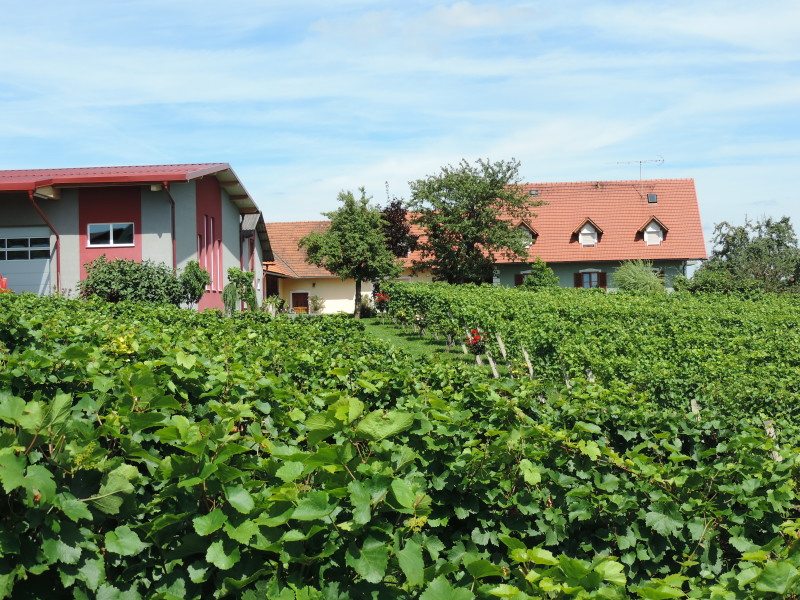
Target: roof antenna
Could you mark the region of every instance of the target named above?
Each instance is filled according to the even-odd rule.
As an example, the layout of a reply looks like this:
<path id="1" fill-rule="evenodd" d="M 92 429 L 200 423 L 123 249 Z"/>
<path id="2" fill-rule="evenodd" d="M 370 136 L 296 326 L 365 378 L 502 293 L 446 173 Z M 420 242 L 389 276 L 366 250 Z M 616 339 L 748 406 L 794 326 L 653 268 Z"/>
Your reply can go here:
<path id="1" fill-rule="evenodd" d="M 618 165 L 633 165 L 638 164 L 639 168 L 639 191 L 641 195 L 642 184 L 643 164 L 649 164 L 660 165 L 664 163 L 664 158 L 660 156 L 655 159 L 645 159 L 629 161 L 622 161 L 615 163 Z"/>

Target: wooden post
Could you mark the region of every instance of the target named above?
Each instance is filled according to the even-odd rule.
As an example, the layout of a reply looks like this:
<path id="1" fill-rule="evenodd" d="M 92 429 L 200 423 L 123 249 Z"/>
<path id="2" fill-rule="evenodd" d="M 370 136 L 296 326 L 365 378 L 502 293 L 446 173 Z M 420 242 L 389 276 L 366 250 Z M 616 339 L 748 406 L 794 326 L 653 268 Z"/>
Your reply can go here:
<path id="1" fill-rule="evenodd" d="M 777 436 L 773 420 L 764 421 L 764 428 L 767 435 L 771 440 L 776 440 Z M 777 462 L 781 462 L 783 458 L 778 451 L 779 447 L 776 442 L 775 448 L 771 453 L 772 459 Z"/>
<path id="2" fill-rule="evenodd" d="M 595 377 L 592 370 L 589 368 L 586 369 L 586 374 L 587 380 L 588 382 L 593 383 L 595 382 Z"/>
<path id="3" fill-rule="evenodd" d="M 690 406 L 692 414 L 695 415 L 695 419 L 699 422 L 701 420 L 700 413 L 700 407 L 697 401 L 693 398 L 690 402 Z"/>
<path id="4" fill-rule="evenodd" d="M 495 336 L 498 343 L 499 349 L 502 356 L 504 360 L 507 359 L 507 354 L 506 347 L 502 338 L 499 332 L 496 332 Z"/>
<path id="5" fill-rule="evenodd" d="M 533 365 L 532 364 L 528 353 L 525 347 L 522 347 L 522 353 L 529 372 L 529 376 L 532 380 L 534 377 Z"/>
<path id="6" fill-rule="evenodd" d="M 462 350 L 464 354 L 468 354 L 469 352 L 467 348 L 465 343 L 462 343 L 461 346 Z"/>
<path id="7" fill-rule="evenodd" d="M 475 356 L 477 365 L 482 366 L 483 366 L 483 362 L 480 354 L 476 354 Z"/>
<path id="8" fill-rule="evenodd" d="M 490 353 L 487 352 L 486 355 L 488 361 L 494 378 L 499 378 L 499 374 L 495 363 Z"/>

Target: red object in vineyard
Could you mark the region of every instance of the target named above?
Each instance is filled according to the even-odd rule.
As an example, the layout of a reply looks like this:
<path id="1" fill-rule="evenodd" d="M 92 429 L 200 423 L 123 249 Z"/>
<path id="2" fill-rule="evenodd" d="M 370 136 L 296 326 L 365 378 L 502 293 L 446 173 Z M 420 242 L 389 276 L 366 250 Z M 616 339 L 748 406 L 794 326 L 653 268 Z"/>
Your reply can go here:
<path id="1" fill-rule="evenodd" d="M 485 350 L 485 343 L 483 337 L 478 329 L 473 328 L 469 331 L 469 335 L 466 341 L 468 347 L 473 354 L 482 354 Z"/>
<path id="2" fill-rule="evenodd" d="M 8 282 L 7 278 L 3 277 L 4 276 L 0 275 L 0 290 L 7 290 L 8 288 Z"/>

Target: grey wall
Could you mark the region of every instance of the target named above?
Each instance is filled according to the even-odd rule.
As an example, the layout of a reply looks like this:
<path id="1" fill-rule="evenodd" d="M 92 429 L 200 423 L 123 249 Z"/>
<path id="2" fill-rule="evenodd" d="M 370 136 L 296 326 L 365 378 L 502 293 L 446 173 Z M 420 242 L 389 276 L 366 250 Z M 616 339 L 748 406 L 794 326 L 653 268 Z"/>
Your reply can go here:
<path id="1" fill-rule="evenodd" d="M 197 222 L 195 182 L 171 184 L 170 190 L 176 205 L 176 238 L 178 271 L 182 270 L 189 261 L 198 259 L 197 254 Z"/>
<path id="2" fill-rule="evenodd" d="M 549 264 L 559 278 L 559 282 L 562 287 L 574 287 L 574 273 L 587 269 L 596 269 L 609 274 L 607 284 L 609 288 L 614 288 L 613 273 L 620 264 L 619 262 L 587 262 L 585 263 L 553 263 Z M 653 261 L 654 267 L 664 269 L 665 273 L 665 283 L 667 287 L 671 287 L 674 276 L 684 272 L 685 261 Z M 529 265 L 525 264 L 498 265 L 500 273 L 500 285 L 512 287 L 514 283 L 514 276 L 529 269 Z"/>
<path id="3" fill-rule="evenodd" d="M 228 284 L 227 269 L 234 267 L 241 268 L 240 237 L 240 216 L 238 208 L 231 201 L 226 191 L 222 188 L 221 193 L 221 202 L 223 247 L 222 251 L 223 269 L 223 280 L 224 284 Z"/>
<path id="4" fill-rule="evenodd" d="M 79 251 L 78 213 L 77 190 L 63 189 L 59 200 L 36 199 L 37 204 L 47 216 L 60 236 L 61 250 L 61 291 L 73 295 L 77 292 L 80 266 Z M 34 209 L 26 195 L 4 195 L 0 196 L 0 226 L 6 227 L 27 226 L 41 226 L 46 224 Z M 55 287 L 57 269 L 57 261 L 54 253 L 51 265 L 51 281 Z M 55 249 L 55 236 L 51 234 L 51 248 Z"/>
<path id="5" fill-rule="evenodd" d="M 172 269 L 171 216 L 171 207 L 166 191 L 153 192 L 147 187 L 141 187 L 141 207 L 142 259 L 164 264 Z"/>

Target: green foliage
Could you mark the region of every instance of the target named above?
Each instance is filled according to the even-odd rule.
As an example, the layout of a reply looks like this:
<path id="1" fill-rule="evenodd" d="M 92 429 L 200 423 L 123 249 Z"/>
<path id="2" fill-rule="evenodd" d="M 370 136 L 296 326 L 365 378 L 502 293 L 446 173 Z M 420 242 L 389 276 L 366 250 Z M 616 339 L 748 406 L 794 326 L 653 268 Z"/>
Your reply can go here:
<path id="1" fill-rule="evenodd" d="M 95 296 L 112 303 L 126 300 L 179 305 L 183 299 L 183 291 L 181 283 L 170 268 L 165 265 L 146 260 L 141 262 L 119 259 L 108 261 L 104 255 L 86 265 L 87 277 L 78 284 L 82 297 Z"/>
<path id="2" fill-rule="evenodd" d="M 530 272 L 525 277 L 522 284 L 525 289 L 537 290 L 544 289 L 555 288 L 559 287 L 559 280 L 553 269 L 548 266 L 541 258 L 537 257 L 534 262 L 530 264 Z"/>
<path id="3" fill-rule="evenodd" d="M 615 271 L 613 277 L 614 286 L 622 291 L 638 293 L 659 293 L 665 290 L 663 280 L 654 272 L 652 262 L 640 260 L 624 261 Z"/>
<path id="4" fill-rule="evenodd" d="M 273 314 L 277 314 L 282 313 L 286 311 L 286 301 L 278 295 L 272 295 L 266 297 L 263 301 L 263 305 L 264 309 Z"/>
<path id="5" fill-rule="evenodd" d="M 800 274 L 800 247 L 790 220 L 787 216 L 777 220 L 766 217 L 754 222 L 746 219 L 744 225 L 736 226 L 726 222 L 719 223 L 714 229 L 712 257 L 694 275 L 684 286 L 690 291 L 750 292 L 755 289 L 771 292 L 795 290 Z"/>
<path id="6" fill-rule="evenodd" d="M 380 209 L 370 204 L 371 198 L 367 197 L 364 188 L 360 188 L 360 196 L 357 200 L 351 192 L 340 192 L 338 199 L 341 205 L 336 211 L 323 214 L 330 219 L 330 227 L 324 232 L 311 233 L 300 241 L 300 246 L 305 247 L 310 262 L 325 269 L 338 276 L 343 280 L 351 278 L 355 280 L 356 286 L 354 313 L 355 317 L 360 317 L 361 287 L 363 281 L 377 281 L 399 275 L 401 268 L 393 253 L 389 250 L 384 233 L 385 222 L 382 216 Z"/>
<path id="7" fill-rule="evenodd" d="M 411 233 L 410 222 L 408 216 L 408 211 L 404 203 L 401 199 L 395 198 L 381 209 L 384 222 L 383 230 L 387 245 L 390 251 L 398 258 L 403 258 L 409 255 L 409 253 L 416 249 L 419 237 Z"/>
<path id="8" fill-rule="evenodd" d="M 181 275 L 177 276 L 165 265 L 146 260 L 141 262 L 123 259 L 107 260 L 104 255 L 86 265 L 87 277 L 78 284 L 81 296 L 85 298 L 97 297 L 109 302 L 132 301 L 179 305 L 183 304 L 192 305 L 198 302 L 210 280 L 208 273 L 202 269 L 196 261 L 189 262 Z"/>
<path id="9" fill-rule="evenodd" d="M 457 166 L 448 165 L 442 168 L 439 174 L 410 182 L 412 193 L 408 208 L 414 215 L 414 221 L 427 234 L 417 243 L 423 257 L 415 265 L 415 269 L 430 269 L 435 279 L 455 283 L 479 283 L 491 280 L 492 268 L 498 257 L 525 257 L 527 253 L 525 237 L 514 221 L 532 217 L 531 209 L 537 205 L 522 187 L 519 172 L 520 162 L 513 160 L 493 162 L 479 159 L 474 166 L 463 159 Z"/>
<path id="10" fill-rule="evenodd" d="M 183 294 L 182 302 L 189 306 L 196 305 L 203 296 L 206 286 L 210 285 L 211 281 L 209 273 L 200 267 L 198 261 L 190 261 L 186 266 L 179 278 Z"/>
<path id="11" fill-rule="evenodd" d="M 244 271 L 239 268 L 233 267 L 227 270 L 229 283 L 223 289 L 222 299 L 226 314 L 231 315 L 237 310 L 237 305 L 241 302 L 245 303 L 249 310 L 253 311 L 257 310 L 257 301 L 253 283 L 254 279 L 254 273 L 248 271 Z"/>
<path id="12" fill-rule="evenodd" d="M 526 348 L 537 377 L 550 381 L 582 377 L 589 371 L 602 383 L 625 382 L 660 402 L 683 409 L 692 398 L 723 407 L 735 414 L 800 415 L 797 399 L 800 394 L 800 380 L 778 375 L 800 369 L 800 303 L 795 295 L 764 295 L 750 300 L 733 296 L 672 294 L 584 294 L 583 290 L 557 289 L 531 293 L 512 288 L 393 282 L 382 287 L 391 297 L 388 314 L 401 323 L 424 323 L 430 332 L 461 340 L 465 330 L 479 329 L 493 356 L 501 356 L 494 334 L 500 333 L 519 373 L 528 373 L 521 351 Z"/>
<path id="13" fill-rule="evenodd" d="M 309 299 L 309 305 L 311 313 L 318 314 L 324 310 L 325 302 L 324 298 L 317 295 L 312 295 Z"/>
<path id="14" fill-rule="evenodd" d="M 701 419 L 687 411 L 685 395 L 666 402 L 621 380 L 592 382 L 574 376 L 570 386 L 520 377 L 490 380 L 482 370 L 408 356 L 364 336 L 361 323 L 349 318 L 288 319 L 251 311 L 227 319 L 212 310 L 201 314 L 169 307 L 2 295 L 0 309 L 0 596 L 46 598 L 74 597 L 245 598 L 562 598 L 779 597 L 798 593 L 798 420 L 776 417 L 777 444 L 754 414 L 733 415 L 726 404 L 703 401 Z M 552 308 L 548 296 L 576 315 L 589 309 L 585 295 L 515 292 Z M 792 357 L 764 351 L 775 365 L 768 384 L 779 389 L 793 375 Z M 649 303 L 674 300 L 630 297 L 629 328 Z M 735 302 L 724 298 L 720 309 L 703 317 L 731 322 Z M 740 318 L 756 315 L 752 331 L 770 328 L 751 303 Z M 694 359 L 715 351 L 700 344 Z M 593 312 L 596 318 L 613 306 L 604 303 Z M 695 298 L 674 299 L 699 307 Z"/>

